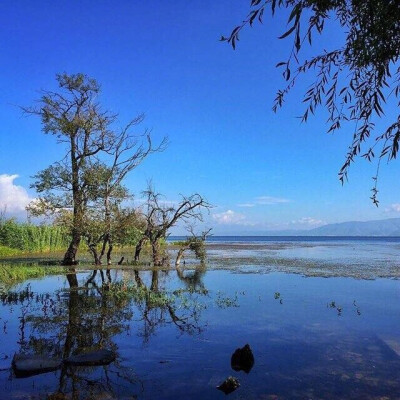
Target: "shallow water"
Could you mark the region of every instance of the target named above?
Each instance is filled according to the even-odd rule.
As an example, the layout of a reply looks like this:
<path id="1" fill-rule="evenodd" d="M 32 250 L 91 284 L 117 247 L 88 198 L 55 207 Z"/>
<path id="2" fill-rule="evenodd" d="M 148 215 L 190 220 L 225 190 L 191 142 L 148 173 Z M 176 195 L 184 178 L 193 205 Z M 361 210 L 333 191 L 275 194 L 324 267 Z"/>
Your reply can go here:
<path id="1" fill-rule="evenodd" d="M 111 270 L 109 275 L 98 272 L 92 280 L 93 271 L 78 271 L 68 276 L 54 276 L 22 283 L 11 289 L 14 293 L 3 294 L 0 312 L 0 399 L 221 399 L 227 396 L 215 388 L 229 376 L 237 377 L 242 385 L 228 397 L 235 399 L 400 399 L 400 285 L 398 280 L 385 278 L 365 279 L 346 277 L 307 276 L 303 273 L 285 273 L 261 262 L 248 261 L 267 257 L 266 252 L 276 252 L 276 258 L 310 261 L 307 249 L 315 249 L 315 262 L 324 258 L 322 270 L 331 264 L 357 269 L 362 268 L 358 262 L 342 263 L 348 254 L 337 252 L 338 258 L 331 261 L 324 248 L 300 246 L 294 257 L 286 253 L 296 252 L 296 247 L 285 246 L 278 249 L 247 248 L 231 249 L 224 247 L 210 249 L 210 268 L 191 265 L 188 258 L 186 269 L 162 271 Z M 107 366 L 93 367 L 63 367 L 58 371 L 17 379 L 9 368 L 14 352 L 38 353 L 61 358 L 99 348 L 111 349 L 117 353 L 116 361 Z M 247 342 L 251 346 L 255 362 L 249 373 L 231 369 L 231 356 L 237 347 L 243 347 Z M 375 258 L 392 262 L 385 246 L 374 249 Z M 367 257 L 369 249 L 365 249 L 357 259 Z M 380 269 L 377 260 L 372 270 Z"/>

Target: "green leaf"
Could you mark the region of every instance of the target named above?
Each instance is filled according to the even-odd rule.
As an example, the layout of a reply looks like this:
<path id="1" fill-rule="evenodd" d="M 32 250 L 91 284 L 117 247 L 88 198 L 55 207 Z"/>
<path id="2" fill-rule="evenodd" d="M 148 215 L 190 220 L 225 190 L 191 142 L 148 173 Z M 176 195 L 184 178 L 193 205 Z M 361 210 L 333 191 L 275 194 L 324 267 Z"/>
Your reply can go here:
<path id="1" fill-rule="evenodd" d="M 290 35 L 296 28 L 296 25 L 293 26 L 286 32 L 281 36 L 277 38 L 282 39 L 283 39 Z"/>

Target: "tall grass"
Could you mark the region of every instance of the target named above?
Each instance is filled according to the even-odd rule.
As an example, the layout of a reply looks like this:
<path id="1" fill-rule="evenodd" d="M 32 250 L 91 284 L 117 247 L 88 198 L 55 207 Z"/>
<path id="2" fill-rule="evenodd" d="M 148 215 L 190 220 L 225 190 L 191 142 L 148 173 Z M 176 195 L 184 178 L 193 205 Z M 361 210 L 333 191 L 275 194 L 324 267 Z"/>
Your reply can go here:
<path id="1" fill-rule="evenodd" d="M 47 275 L 64 274 L 64 269 L 60 267 L 29 266 L 15 265 L 0 264 L 0 283 L 9 286 L 30 279 L 39 278 Z"/>
<path id="2" fill-rule="evenodd" d="M 60 227 L 49 225 L 35 225 L 27 223 L 18 223 L 12 219 L 0 220 L 0 246 L 2 246 L 26 252 L 42 252 L 59 250 L 67 247 L 69 243 L 69 236 L 66 230 Z"/>
<path id="3" fill-rule="evenodd" d="M 0 245 L 0 257 L 9 257 L 19 255 L 21 251 L 17 249 L 13 249 L 5 246 Z"/>

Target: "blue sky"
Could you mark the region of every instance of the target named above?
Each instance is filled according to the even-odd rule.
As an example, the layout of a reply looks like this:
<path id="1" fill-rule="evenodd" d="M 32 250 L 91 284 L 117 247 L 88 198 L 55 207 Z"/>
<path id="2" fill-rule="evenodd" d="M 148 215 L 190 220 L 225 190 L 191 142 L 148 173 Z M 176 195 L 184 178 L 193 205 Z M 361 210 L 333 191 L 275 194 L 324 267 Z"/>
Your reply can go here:
<path id="1" fill-rule="evenodd" d="M 265 23 L 243 33 L 236 52 L 218 39 L 222 34 L 227 34 L 247 14 L 249 1 L 126 1 L 34 2 L 25 0 L 19 2 L 3 1 L 0 7 L 0 49 L 2 57 L 0 80 L 0 205 L 7 203 L 9 212 L 22 215 L 23 205 L 36 194 L 29 188 L 32 175 L 62 157 L 63 150 L 52 137 L 42 134 L 38 119 L 23 117 L 17 105 L 32 105 L 40 89 L 55 89 L 55 74 L 82 72 L 97 79 L 102 85 L 101 101 L 105 107 L 120 113 L 121 125 L 142 111 L 147 117 L 142 127 L 151 129 L 156 140 L 168 135 L 170 144 L 165 152 L 150 157 L 128 177 L 126 184 L 138 196 L 150 178 L 169 202 L 179 199 L 179 194 L 201 193 L 215 206 L 206 222 L 218 234 L 258 233 L 272 229 L 307 228 L 324 223 L 399 217 L 400 190 L 392 181 L 400 170 L 396 162 L 384 166 L 380 179 L 380 207 L 376 208 L 369 199 L 375 167 L 361 159 L 350 168 L 349 183 L 342 187 L 337 176 L 352 135 L 351 126 L 333 135 L 326 135 L 325 112 L 321 112 L 302 126 L 296 117 L 302 113 L 301 96 L 309 81 L 301 81 L 279 113 L 270 111 L 275 92 L 285 84 L 274 64 L 286 58 L 291 42 L 277 40 L 286 27 L 285 18 L 266 19 Z M 333 26 L 318 43 L 319 48 L 334 46 L 342 39 Z"/>

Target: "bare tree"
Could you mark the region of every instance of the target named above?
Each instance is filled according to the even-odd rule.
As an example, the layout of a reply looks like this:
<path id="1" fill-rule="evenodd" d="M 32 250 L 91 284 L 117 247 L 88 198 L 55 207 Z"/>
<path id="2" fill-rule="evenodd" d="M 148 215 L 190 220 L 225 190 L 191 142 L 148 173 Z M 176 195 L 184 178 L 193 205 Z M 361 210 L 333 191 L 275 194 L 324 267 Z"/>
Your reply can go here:
<path id="1" fill-rule="evenodd" d="M 197 259 L 202 263 L 204 263 L 206 257 L 205 244 L 206 239 L 209 235 L 212 229 L 211 228 L 206 231 L 203 231 L 200 235 L 195 233 L 193 226 L 189 226 L 188 229 L 190 234 L 182 244 L 178 251 L 175 263 L 176 266 L 179 266 L 182 258 L 185 252 L 189 250 L 194 252 Z"/>
<path id="2" fill-rule="evenodd" d="M 160 245 L 160 240 L 166 238 L 171 227 L 175 226 L 178 221 L 185 222 L 196 220 L 202 222 L 202 210 L 210 210 L 211 206 L 200 194 L 194 194 L 188 197 L 183 196 L 180 202 L 176 205 L 169 205 L 162 201 L 161 195 L 155 192 L 150 184 L 144 195 L 146 200 L 142 212 L 146 225 L 142 240 L 137 245 L 135 253 L 135 261 L 139 259 L 141 251 L 144 241 L 148 240 L 151 244 L 153 265 L 158 266 L 162 265 L 162 261 Z"/>
<path id="3" fill-rule="evenodd" d="M 105 231 L 102 238 L 103 243 L 100 258 L 100 262 L 108 244 L 107 259 L 107 264 L 111 264 L 111 254 L 113 247 L 112 222 L 111 218 L 112 210 L 112 199 L 121 195 L 124 191 L 121 185 L 126 175 L 139 165 L 147 156 L 153 153 L 163 151 L 167 144 L 167 138 L 163 139 L 160 144 L 155 147 L 153 146 L 150 131 L 146 130 L 144 134 L 140 137 L 131 133 L 131 128 L 143 122 L 144 116 L 145 115 L 141 114 L 127 125 L 115 138 L 112 148 L 107 152 L 111 159 L 110 167 L 108 168 L 103 185 L 103 192 L 100 197 L 104 202 Z M 144 137 L 145 141 L 141 141 Z"/>

